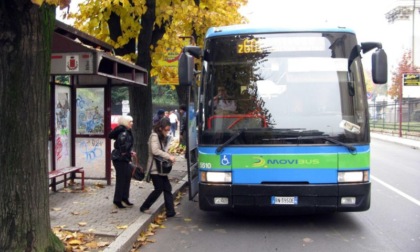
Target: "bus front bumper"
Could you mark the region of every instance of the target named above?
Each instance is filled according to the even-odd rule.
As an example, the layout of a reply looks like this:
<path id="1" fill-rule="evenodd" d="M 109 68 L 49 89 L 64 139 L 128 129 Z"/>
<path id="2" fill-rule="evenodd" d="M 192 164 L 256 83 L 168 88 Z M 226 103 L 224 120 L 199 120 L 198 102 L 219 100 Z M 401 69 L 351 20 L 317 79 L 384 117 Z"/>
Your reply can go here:
<path id="1" fill-rule="evenodd" d="M 370 205 L 370 181 L 369 183 L 341 184 L 300 184 L 296 185 L 292 184 L 277 184 L 245 185 L 215 184 L 199 183 L 199 203 L 200 209 L 207 211 L 235 211 L 246 210 L 246 212 L 253 210 L 257 212 L 264 212 L 278 214 L 303 214 L 314 213 L 337 212 L 346 212 L 365 211 L 369 209 Z M 278 198 L 288 198 L 292 197 L 296 198 L 296 202 L 292 204 L 282 204 L 274 203 L 273 197 Z"/>

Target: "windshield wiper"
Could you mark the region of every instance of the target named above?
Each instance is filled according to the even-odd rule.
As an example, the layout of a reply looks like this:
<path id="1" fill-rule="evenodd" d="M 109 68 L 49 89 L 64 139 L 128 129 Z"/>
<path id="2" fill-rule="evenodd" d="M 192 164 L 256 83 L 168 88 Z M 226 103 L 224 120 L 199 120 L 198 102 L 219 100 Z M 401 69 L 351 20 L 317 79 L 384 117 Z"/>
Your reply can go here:
<path id="1" fill-rule="evenodd" d="M 352 145 L 344 143 L 329 136 L 325 135 L 318 135 L 314 136 L 306 136 L 288 137 L 277 138 L 267 139 L 262 139 L 266 141 L 271 140 L 269 141 L 276 140 L 298 140 L 296 141 L 303 140 L 307 140 L 322 139 L 333 143 L 338 145 L 346 147 L 351 153 L 354 153 L 356 150 L 356 148 Z"/>
<path id="2" fill-rule="evenodd" d="M 244 132 L 244 130 L 240 130 L 238 131 L 233 135 L 225 142 L 217 147 L 216 152 L 216 153 L 220 153 L 223 149 L 224 147 L 228 145 L 237 138 Z"/>
<path id="3" fill-rule="evenodd" d="M 352 145 L 344 143 L 333 138 L 329 136 L 325 135 L 322 135 L 318 136 L 309 136 L 297 137 L 297 139 L 323 139 L 338 145 L 344 146 L 345 147 L 352 153 L 356 151 L 356 148 Z"/>

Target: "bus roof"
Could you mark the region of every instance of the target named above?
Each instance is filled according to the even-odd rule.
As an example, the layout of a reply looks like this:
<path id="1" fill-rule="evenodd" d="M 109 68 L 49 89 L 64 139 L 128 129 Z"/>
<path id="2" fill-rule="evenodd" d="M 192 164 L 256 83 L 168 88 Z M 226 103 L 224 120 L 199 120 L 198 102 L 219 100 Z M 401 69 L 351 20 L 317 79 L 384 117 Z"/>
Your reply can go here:
<path id="1" fill-rule="evenodd" d="M 289 27 L 263 26 L 256 26 L 250 25 L 244 24 L 246 25 L 237 25 L 218 27 L 213 27 L 209 28 L 206 34 L 206 39 L 208 38 L 224 36 L 232 35 L 251 34 L 256 34 L 279 33 L 302 32 L 336 32 L 351 33 L 355 34 L 353 30 L 345 27 L 325 27 L 323 28 L 319 27 L 315 28 L 301 27 Z"/>

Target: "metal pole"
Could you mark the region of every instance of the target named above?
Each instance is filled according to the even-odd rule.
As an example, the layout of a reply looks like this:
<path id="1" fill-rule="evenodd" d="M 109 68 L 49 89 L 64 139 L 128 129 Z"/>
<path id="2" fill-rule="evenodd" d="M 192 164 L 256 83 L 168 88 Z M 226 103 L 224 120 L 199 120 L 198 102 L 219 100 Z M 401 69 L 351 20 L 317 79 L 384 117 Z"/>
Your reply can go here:
<path id="1" fill-rule="evenodd" d="M 415 67 L 415 18 L 416 0 L 413 0 L 413 5 L 412 28 L 412 68 L 414 71 Z"/>
<path id="2" fill-rule="evenodd" d="M 400 86 L 399 99 L 399 137 L 402 137 L 402 98 L 403 90 L 402 92 L 404 79 L 404 74 L 403 74 Z"/>

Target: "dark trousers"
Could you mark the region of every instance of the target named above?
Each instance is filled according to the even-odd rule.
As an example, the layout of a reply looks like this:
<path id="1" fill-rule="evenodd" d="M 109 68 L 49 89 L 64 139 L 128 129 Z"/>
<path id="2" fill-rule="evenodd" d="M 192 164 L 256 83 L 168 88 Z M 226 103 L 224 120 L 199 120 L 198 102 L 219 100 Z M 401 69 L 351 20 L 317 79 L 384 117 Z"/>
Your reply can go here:
<path id="1" fill-rule="evenodd" d="M 172 193 L 172 187 L 168 178 L 168 176 L 162 176 L 155 174 L 151 174 L 151 178 L 154 186 L 154 191 L 152 191 L 146 199 L 145 201 L 140 208 L 140 210 L 145 210 L 149 209 L 162 193 L 163 191 L 166 211 L 166 215 L 171 215 L 175 214 L 174 203 L 174 201 Z"/>
<path id="2" fill-rule="evenodd" d="M 129 194 L 131 178 L 131 167 L 129 163 L 130 162 L 124 161 L 112 160 L 113 164 L 116 171 L 116 180 L 114 198 L 114 202 L 120 202 L 123 200 L 128 200 L 129 198 Z"/>

